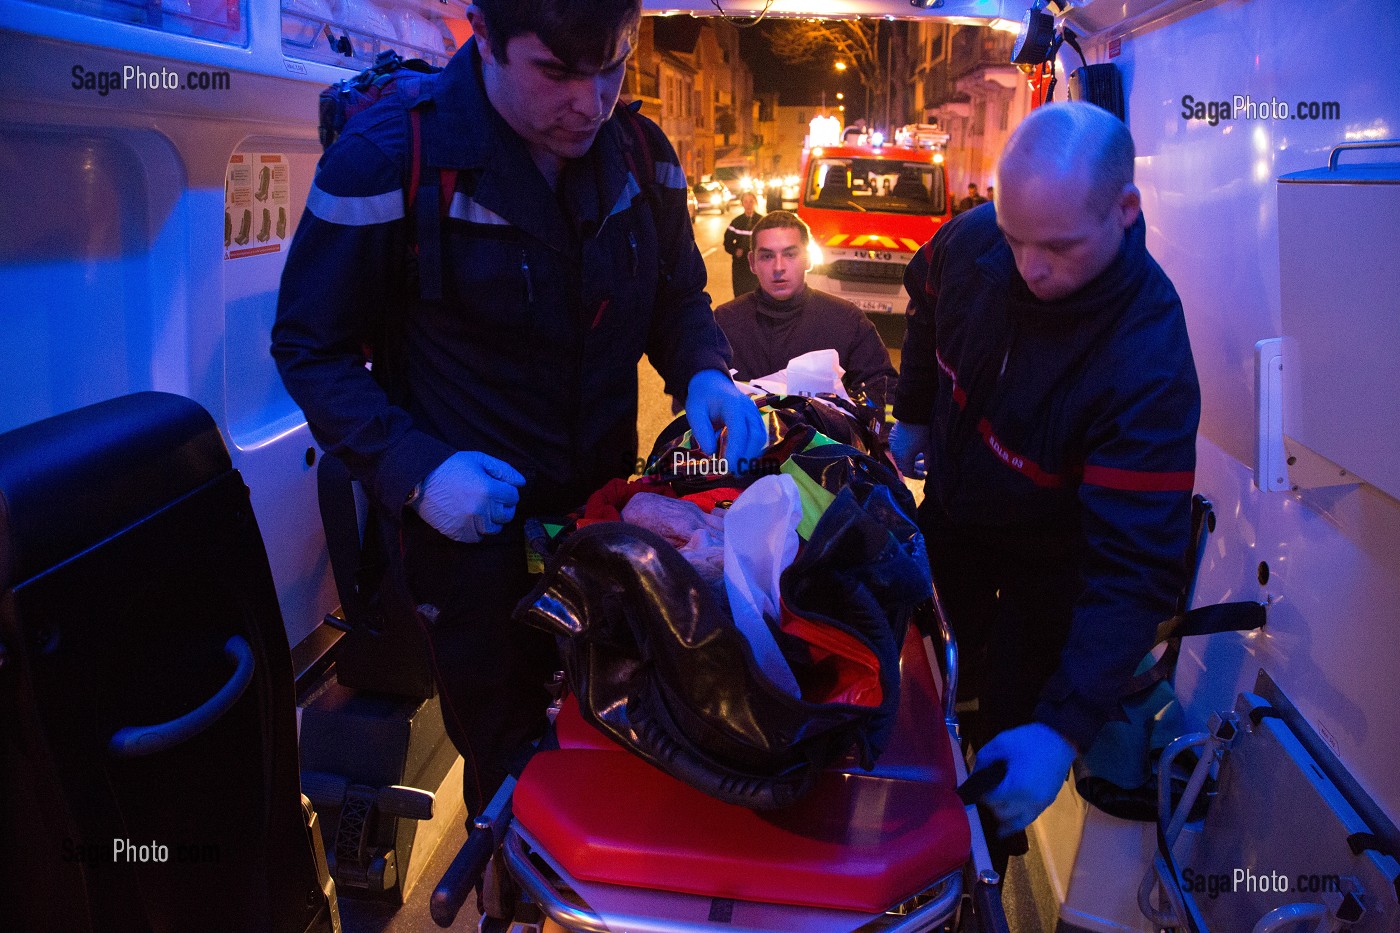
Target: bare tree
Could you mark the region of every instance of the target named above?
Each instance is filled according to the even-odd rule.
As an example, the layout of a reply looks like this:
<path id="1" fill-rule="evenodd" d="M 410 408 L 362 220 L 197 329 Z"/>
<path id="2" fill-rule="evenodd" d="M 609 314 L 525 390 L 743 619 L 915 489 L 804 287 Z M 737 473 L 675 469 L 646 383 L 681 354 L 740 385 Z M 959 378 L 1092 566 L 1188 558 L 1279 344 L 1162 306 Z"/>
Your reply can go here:
<path id="1" fill-rule="evenodd" d="M 767 40 L 771 50 L 780 60 L 794 64 L 825 59 L 845 61 L 869 93 L 867 101 L 873 96 L 877 110 L 882 104 L 889 81 L 886 71 L 885 48 L 891 38 L 893 23 L 882 28 L 879 20 L 862 20 L 851 19 L 822 21 L 781 20 L 768 28 Z M 867 120 L 873 116 L 867 112 Z"/>

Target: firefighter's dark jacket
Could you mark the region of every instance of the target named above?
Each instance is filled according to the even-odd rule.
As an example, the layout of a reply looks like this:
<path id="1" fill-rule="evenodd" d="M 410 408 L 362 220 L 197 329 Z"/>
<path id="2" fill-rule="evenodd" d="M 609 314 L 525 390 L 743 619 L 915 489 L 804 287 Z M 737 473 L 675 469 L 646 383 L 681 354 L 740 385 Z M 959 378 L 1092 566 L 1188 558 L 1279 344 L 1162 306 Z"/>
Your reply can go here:
<path id="1" fill-rule="evenodd" d="M 951 220 L 912 259 L 904 280 L 912 304 L 894 410 L 897 420 L 931 425 L 926 511 L 939 523 L 1001 541 L 1024 544 L 1023 559 L 1034 560 L 1039 547 L 1069 547 L 1080 578 L 1066 583 L 1080 588 L 1059 668 L 1042 693 L 1034 718 L 1055 728 L 1083 750 L 1117 709 L 1119 689 L 1152 645 L 1156 625 L 1172 615 L 1185 581 L 1200 395 L 1182 308 L 1171 281 L 1147 252 L 1143 219 L 1128 230 L 1115 263 L 1081 290 L 1060 301 L 1041 302 L 1030 293 L 997 226 L 994 205 L 988 203 Z"/>
<path id="2" fill-rule="evenodd" d="M 405 192 L 412 164 L 410 123 L 402 102 L 382 101 L 354 116 L 321 161 L 284 270 L 271 348 L 285 384 L 326 451 L 340 456 L 380 502 L 395 512 L 426 475 L 457 450 L 480 450 L 510 463 L 528 479 L 518 514 L 571 508 L 609 478 L 633 472 L 636 455 L 637 363 L 644 351 L 665 379 L 668 393 L 683 395 L 691 375 L 705 368 L 728 370 L 729 351 L 704 290 L 706 273 L 689 224 L 684 173 L 660 128 L 645 120 L 652 163 L 645 165 L 619 111 L 604 125 L 588 155 L 566 164 L 556 196 L 535 166 L 523 141 L 491 106 L 481 83 L 479 55 L 473 44 L 459 52 L 423 94 L 421 139 L 427 165 L 458 171 L 449 214 L 442 221 L 443 300 L 420 299 L 413 274 L 411 217 L 406 219 Z M 364 366 L 363 343 L 382 342 L 385 358 L 395 360 L 394 405 Z M 632 163 L 652 179 L 634 178 L 622 149 L 633 145 Z"/>
<path id="3" fill-rule="evenodd" d="M 837 351 L 845 386 L 853 391 L 859 387 L 873 407 L 883 414 L 889 386 L 895 382 L 896 372 L 876 328 L 858 307 L 846 300 L 806 285 L 800 293 L 786 300 L 776 300 L 759 288 L 715 308 L 715 316 L 730 342 L 737 379 L 748 381 L 783 370 L 791 359 L 811 351 L 829 349 Z"/>
<path id="4" fill-rule="evenodd" d="M 726 229 L 723 240 L 723 248 L 732 256 L 732 261 L 736 266 L 742 263 L 748 269 L 748 254 L 752 248 L 752 228 L 765 216 L 756 212 L 752 215 L 741 213 L 732 218 Z M 743 257 L 736 254 L 741 248 L 744 252 Z"/>

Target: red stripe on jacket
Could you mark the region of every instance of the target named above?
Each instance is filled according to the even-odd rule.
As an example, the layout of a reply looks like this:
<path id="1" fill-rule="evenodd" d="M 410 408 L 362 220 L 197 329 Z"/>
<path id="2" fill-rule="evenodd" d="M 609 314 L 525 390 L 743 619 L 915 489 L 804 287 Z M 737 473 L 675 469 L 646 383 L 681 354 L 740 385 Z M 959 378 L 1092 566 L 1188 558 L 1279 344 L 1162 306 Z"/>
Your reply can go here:
<path id="1" fill-rule="evenodd" d="M 1036 463 L 1006 448 L 994 434 L 990 422 L 984 418 L 979 421 L 977 428 L 987 446 L 1002 462 L 1028 478 L 1037 486 L 1045 488 L 1057 488 L 1063 485 L 1065 480 L 1063 474 L 1048 472 Z"/>
<path id="2" fill-rule="evenodd" d="M 1159 472 L 1153 471 L 1141 471 L 1086 464 L 1083 473 L 1083 483 L 1121 491 L 1142 492 L 1190 492 L 1194 486 L 1194 471 Z"/>

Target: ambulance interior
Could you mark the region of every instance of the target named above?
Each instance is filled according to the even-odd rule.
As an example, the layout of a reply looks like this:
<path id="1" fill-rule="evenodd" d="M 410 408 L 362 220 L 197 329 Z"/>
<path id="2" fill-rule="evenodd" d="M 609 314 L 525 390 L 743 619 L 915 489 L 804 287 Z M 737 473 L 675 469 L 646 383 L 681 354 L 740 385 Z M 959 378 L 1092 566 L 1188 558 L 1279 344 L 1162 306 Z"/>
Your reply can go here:
<path id="1" fill-rule="evenodd" d="M 320 90 L 371 66 L 385 48 L 441 66 L 468 37 L 464 0 L 0 0 L 0 170 L 0 631 L 0 929 L 428 930 L 431 893 L 461 843 L 460 766 L 420 675 L 383 632 L 348 636 L 317 499 L 320 451 L 267 353 L 280 275 L 322 151 L 315 121 Z M 1400 596 L 1400 166 L 1400 7 L 1390 0 L 1049 0 L 647 0 L 649 16 L 868 17 L 1072 31 L 1083 53 L 1057 45 L 1058 100 L 1068 96 L 1080 65 L 1113 66 L 1133 139 L 1149 250 L 1173 281 L 1184 306 L 1203 398 L 1195 479 L 1203 531 L 1191 606 L 1262 604 L 1262 627 L 1180 638 L 1173 682 L 1183 726 L 1161 757 L 1197 810 L 1163 805 L 1143 821 L 1113 816 L 1083 799 L 1073 777 L 1030 831 L 1032 851 L 1002 880 L 974 850 L 877 912 L 756 907 L 719 894 L 635 899 L 579 883 L 547 910 L 482 920 L 482 929 L 539 930 L 545 913 L 564 928 L 650 931 L 883 929 L 1400 931 L 1400 703 L 1395 694 Z M 483 907 L 534 881 L 528 837 L 493 867 Z M 220 93 L 169 95 L 158 85 L 166 71 L 213 83 Z M 866 178 L 862 197 L 900 199 L 904 174 Z M 242 614 L 273 620 L 275 633 L 228 635 Z M 120 727 L 167 721 L 181 728 L 151 742 Z M 459 930 L 476 924 L 475 901 L 458 891 Z M 127 68 L 150 77 L 147 89 L 118 88 Z"/>

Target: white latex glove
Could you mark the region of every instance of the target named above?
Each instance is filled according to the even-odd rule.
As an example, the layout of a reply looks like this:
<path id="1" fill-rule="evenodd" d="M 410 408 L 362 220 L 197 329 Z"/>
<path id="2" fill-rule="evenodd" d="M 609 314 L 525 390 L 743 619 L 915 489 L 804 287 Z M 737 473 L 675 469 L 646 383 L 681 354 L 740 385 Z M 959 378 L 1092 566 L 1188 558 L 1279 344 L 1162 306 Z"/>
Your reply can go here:
<path id="1" fill-rule="evenodd" d="M 931 442 L 931 430 L 929 426 L 897 421 L 893 426 L 888 439 L 889 447 L 902 474 L 910 479 L 923 479 L 926 475 L 924 460 Z"/>
<path id="2" fill-rule="evenodd" d="M 1025 828 L 1053 802 L 1065 780 L 1076 753 L 1074 746 L 1053 729 L 1042 723 L 1032 723 L 1000 732 L 977 753 L 976 764 L 979 769 L 995 761 L 1005 761 L 1008 774 L 996 787 L 984 795 L 981 802 L 990 808 L 998 819 L 1000 835 L 1005 836 Z"/>
<path id="3" fill-rule="evenodd" d="M 420 486 L 420 494 L 412 500 L 412 506 L 429 525 L 448 538 L 463 543 L 476 543 L 484 536 L 498 533 L 504 524 L 512 519 L 519 500 L 519 488 L 524 486 L 526 478 L 504 461 L 476 451 L 461 451 L 452 455 L 430 474 Z"/>
<path id="4" fill-rule="evenodd" d="M 767 444 L 767 432 L 754 401 L 738 389 L 728 374 L 714 368 L 695 373 L 688 385 L 685 406 L 691 430 L 696 441 L 707 455 L 717 454 L 717 428 L 728 430 L 723 456 L 728 461 L 731 473 L 741 471 L 746 467 L 750 469 Z"/>

